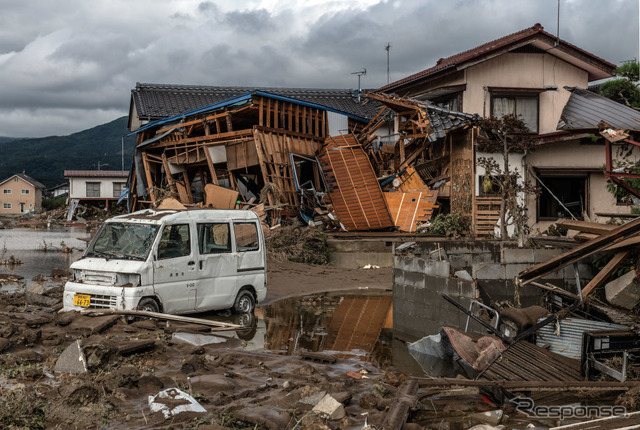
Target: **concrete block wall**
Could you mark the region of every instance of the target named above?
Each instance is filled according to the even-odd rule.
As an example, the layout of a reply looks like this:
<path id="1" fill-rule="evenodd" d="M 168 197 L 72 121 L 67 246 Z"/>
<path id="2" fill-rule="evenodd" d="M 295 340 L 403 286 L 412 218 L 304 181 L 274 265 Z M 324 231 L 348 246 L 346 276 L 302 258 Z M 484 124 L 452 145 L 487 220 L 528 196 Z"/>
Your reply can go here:
<path id="1" fill-rule="evenodd" d="M 394 299 L 394 335 L 408 339 L 417 338 L 437 333 L 440 326 L 445 325 L 463 329 L 467 316 L 443 299 L 441 294 L 445 293 L 467 308 L 471 300 L 485 294 L 495 301 L 507 300 L 514 302 L 516 293 L 514 279 L 521 271 L 561 253 L 562 249 L 534 248 L 520 248 L 508 242 L 460 242 L 451 241 L 436 243 L 419 243 L 410 249 L 411 255 L 394 255 L 393 289 Z M 541 280 L 574 291 L 575 287 L 574 267 L 569 266 Z M 545 291 L 527 284 L 518 291 L 522 307 L 539 304 Z M 577 264 L 582 286 L 592 277 L 588 262 Z M 474 282 L 455 278 L 450 274 L 461 269 L 467 270 L 477 282 L 478 288 Z M 440 246 L 441 252 L 432 252 Z M 444 255 L 444 261 L 438 261 Z"/>
<path id="2" fill-rule="evenodd" d="M 474 282 L 455 278 L 449 276 L 450 264 L 445 261 L 427 261 L 405 256 L 395 256 L 393 276 L 394 335 L 407 340 L 413 340 L 429 334 L 438 333 L 439 328 L 443 325 L 456 327 L 465 325 L 466 315 L 459 311 L 451 304 L 442 298 L 442 294 L 446 294 L 468 309 L 471 299 L 475 298 L 476 290 Z"/>

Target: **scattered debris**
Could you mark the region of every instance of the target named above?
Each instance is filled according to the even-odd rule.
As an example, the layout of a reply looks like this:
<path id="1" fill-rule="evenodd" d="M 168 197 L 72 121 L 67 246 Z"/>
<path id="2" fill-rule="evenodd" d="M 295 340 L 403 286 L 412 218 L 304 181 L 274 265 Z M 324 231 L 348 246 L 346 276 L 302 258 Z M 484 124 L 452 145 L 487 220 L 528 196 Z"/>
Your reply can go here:
<path id="1" fill-rule="evenodd" d="M 181 413 L 188 412 L 203 413 L 207 412 L 193 397 L 176 388 L 169 388 L 160 392 L 154 396 L 149 396 L 149 405 L 152 412 L 162 412 L 165 419 L 169 419 Z"/>

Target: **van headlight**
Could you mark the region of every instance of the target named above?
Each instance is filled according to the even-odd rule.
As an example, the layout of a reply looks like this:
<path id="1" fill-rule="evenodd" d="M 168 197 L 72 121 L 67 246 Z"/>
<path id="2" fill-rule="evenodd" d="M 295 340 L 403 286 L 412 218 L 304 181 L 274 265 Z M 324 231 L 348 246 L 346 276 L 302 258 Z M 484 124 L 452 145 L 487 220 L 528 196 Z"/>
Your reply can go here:
<path id="1" fill-rule="evenodd" d="M 78 269 L 73 269 L 73 282 L 79 282 L 84 280 L 84 273 L 82 270 Z"/>
<path id="2" fill-rule="evenodd" d="M 138 287 L 141 283 L 141 278 L 140 274 L 135 274 L 117 273 L 116 278 L 115 287 Z"/>

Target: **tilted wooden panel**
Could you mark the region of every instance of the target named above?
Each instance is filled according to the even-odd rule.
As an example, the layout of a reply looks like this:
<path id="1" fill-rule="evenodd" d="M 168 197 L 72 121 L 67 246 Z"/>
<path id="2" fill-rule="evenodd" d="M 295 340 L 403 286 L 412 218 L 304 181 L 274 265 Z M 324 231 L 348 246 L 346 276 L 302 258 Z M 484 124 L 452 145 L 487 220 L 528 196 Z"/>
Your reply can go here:
<path id="1" fill-rule="evenodd" d="M 499 219 L 499 213 L 501 201 L 500 197 L 476 197 L 476 208 L 474 224 L 476 236 L 493 236 L 495 227 Z"/>
<path id="2" fill-rule="evenodd" d="M 327 143 L 318 157 L 333 206 L 340 221 L 347 230 L 371 230 L 384 229 L 393 227 L 393 222 L 390 215 L 381 189 L 368 157 L 362 148 L 357 142 L 354 136 L 341 136 L 336 138 L 328 138 Z M 345 146 L 345 142 L 355 142 L 356 145 Z"/>
<path id="3" fill-rule="evenodd" d="M 431 191 L 427 189 L 422 191 L 402 192 L 386 192 L 384 195 L 391 215 L 395 225 L 400 231 L 411 232 L 416 231 L 418 226 L 430 220 L 433 212 L 437 196 L 437 191 Z"/>

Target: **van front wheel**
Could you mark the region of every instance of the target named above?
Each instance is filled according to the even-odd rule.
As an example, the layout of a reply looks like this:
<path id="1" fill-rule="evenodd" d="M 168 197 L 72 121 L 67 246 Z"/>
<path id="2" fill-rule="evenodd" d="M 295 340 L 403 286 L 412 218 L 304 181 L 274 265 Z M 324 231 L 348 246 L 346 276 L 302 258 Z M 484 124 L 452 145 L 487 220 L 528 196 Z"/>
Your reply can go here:
<path id="1" fill-rule="evenodd" d="M 233 307 L 233 311 L 239 314 L 248 313 L 252 313 L 255 307 L 255 300 L 253 296 L 250 291 L 246 290 L 241 290 L 238 294 Z"/>
<path id="2" fill-rule="evenodd" d="M 159 311 L 159 306 L 155 299 L 146 297 L 148 298 L 142 298 L 139 303 L 137 307 L 136 306 L 137 310 L 152 312 L 158 313 Z"/>

